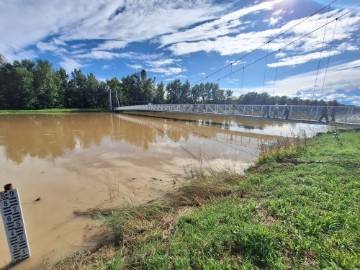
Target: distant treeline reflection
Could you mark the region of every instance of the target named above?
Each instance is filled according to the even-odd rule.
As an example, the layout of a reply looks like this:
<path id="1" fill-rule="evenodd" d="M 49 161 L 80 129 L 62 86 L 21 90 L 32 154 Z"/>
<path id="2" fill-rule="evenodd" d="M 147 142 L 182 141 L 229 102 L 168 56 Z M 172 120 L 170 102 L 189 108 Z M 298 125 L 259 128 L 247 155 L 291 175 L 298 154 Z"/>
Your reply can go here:
<path id="1" fill-rule="evenodd" d="M 26 156 L 44 158 L 49 157 L 56 158 L 64 155 L 65 151 L 77 148 L 84 149 L 101 144 L 102 140 L 107 138 L 116 141 L 123 141 L 142 149 L 147 150 L 151 144 L 156 143 L 159 138 L 167 137 L 176 142 L 183 140 L 187 140 L 191 136 L 205 137 L 215 139 L 220 137 L 219 133 L 223 137 L 228 135 L 229 142 L 237 136 L 250 136 L 237 132 L 237 135 L 228 129 L 235 123 L 227 122 L 222 122 L 219 120 L 211 121 L 208 119 L 198 119 L 180 120 L 192 125 L 188 129 L 183 123 L 169 122 L 163 119 L 154 119 L 150 120 L 144 117 L 126 116 L 107 114 L 82 113 L 80 114 L 58 115 L 5 115 L 0 118 L 0 146 L 4 147 L 4 153 L 8 159 L 21 163 Z M 203 135 L 202 125 L 212 126 L 215 125 L 220 129 L 212 129 L 206 130 L 206 136 Z M 273 136 L 259 135 L 251 135 L 256 139 L 273 138 Z M 257 124 L 257 128 L 263 128 L 263 124 Z"/>

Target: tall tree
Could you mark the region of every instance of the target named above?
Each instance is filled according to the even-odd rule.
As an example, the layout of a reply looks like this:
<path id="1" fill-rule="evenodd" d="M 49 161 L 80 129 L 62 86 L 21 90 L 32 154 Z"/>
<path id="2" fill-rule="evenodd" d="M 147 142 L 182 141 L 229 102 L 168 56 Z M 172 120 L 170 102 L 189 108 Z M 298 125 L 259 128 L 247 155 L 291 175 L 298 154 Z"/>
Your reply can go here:
<path id="1" fill-rule="evenodd" d="M 157 85 L 155 92 L 155 95 L 153 99 L 153 103 L 158 104 L 163 104 L 165 101 L 165 90 L 164 85 L 162 82 L 158 84 Z"/>
<path id="2" fill-rule="evenodd" d="M 226 99 L 226 103 L 232 103 L 233 101 L 232 97 L 233 93 L 233 91 L 231 90 L 226 90 L 225 95 Z"/>
<path id="3" fill-rule="evenodd" d="M 191 102 L 194 103 L 198 103 L 200 102 L 201 90 L 200 85 L 197 84 L 195 85 L 191 88 Z"/>
<path id="4" fill-rule="evenodd" d="M 32 105 L 34 98 L 33 84 L 34 78 L 32 67 L 34 65 L 33 61 L 31 66 L 28 64 L 32 61 L 28 61 L 23 62 L 15 61 L 13 65 L 8 63 L 0 66 L 0 108 L 7 109 L 33 109 Z"/>
<path id="5" fill-rule="evenodd" d="M 178 79 L 174 79 L 172 82 L 168 83 L 166 87 L 167 97 L 167 102 L 170 103 L 175 104 L 180 102 L 181 93 L 181 89 L 182 85 L 180 80 Z"/>
<path id="6" fill-rule="evenodd" d="M 36 100 L 34 104 L 34 108 L 39 109 L 50 108 L 54 108 L 60 106 L 60 88 L 61 84 L 60 80 L 53 71 L 52 66 L 49 61 L 38 60 L 34 70 L 34 89 L 36 94 Z"/>
<path id="7" fill-rule="evenodd" d="M 81 70 L 73 69 L 75 70 L 71 73 L 71 77 L 72 77 L 68 83 L 68 87 L 65 96 L 66 107 L 71 108 L 86 108 L 85 92 L 86 90 L 87 81 L 87 77 L 83 74 Z"/>
<path id="8" fill-rule="evenodd" d="M 122 78 L 121 82 L 121 86 L 123 94 L 123 104 L 128 105 L 133 105 L 137 103 L 140 97 L 140 94 L 138 90 L 138 86 L 137 82 L 138 80 L 138 76 L 137 74 L 133 74 Z"/>
<path id="9" fill-rule="evenodd" d="M 88 108 L 96 108 L 97 106 L 96 100 L 95 96 L 99 86 L 99 83 L 93 73 L 91 73 L 87 75 L 87 77 L 86 86 L 83 92 L 83 97 L 84 103 L 83 107 Z"/>
<path id="10" fill-rule="evenodd" d="M 65 98 L 65 94 L 66 92 L 68 87 L 69 77 L 65 70 L 66 69 L 60 68 L 55 72 L 55 77 L 56 75 L 60 83 L 59 88 L 58 94 L 59 102 L 59 107 L 65 107 L 65 102 L 66 104 Z"/>
<path id="11" fill-rule="evenodd" d="M 190 84 L 187 79 L 181 86 L 180 96 L 179 99 L 179 103 L 181 103 L 185 104 L 190 102 L 191 100 L 191 88 Z"/>
<path id="12" fill-rule="evenodd" d="M 142 70 L 141 72 L 140 91 L 141 98 L 143 103 L 151 103 L 155 95 L 155 87 L 154 83 L 155 79 L 147 78 L 147 74 L 146 70 Z"/>

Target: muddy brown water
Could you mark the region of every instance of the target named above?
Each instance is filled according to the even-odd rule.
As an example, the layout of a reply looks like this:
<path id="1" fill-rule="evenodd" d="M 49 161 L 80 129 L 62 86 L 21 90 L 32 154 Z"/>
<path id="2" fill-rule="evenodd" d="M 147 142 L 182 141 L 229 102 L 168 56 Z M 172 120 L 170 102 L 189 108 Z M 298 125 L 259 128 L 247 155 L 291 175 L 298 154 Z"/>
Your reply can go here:
<path id="1" fill-rule="evenodd" d="M 277 136 L 285 136 L 297 134 L 305 130 L 309 136 L 324 129 L 323 125 L 318 127 L 301 124 L 290 124 L 249 119 L 228 118 L 196 115 L 161 114 L 169 119 L 130 115 L 114 114 L 83 113 L 62 115 L 0 115 L 0 186 L 10 183 L 19 190 L 32 257 L 11 269 L 39 269 L 40 264 L 45 261 L 53 263 L 80 249 L 93 246 L 92 237 L 99 229 L 101 225 L 99 221 L 73 215 L 75 211 L 85 211 L 90 208 L 108 208 L 127 203 L 136 204 L 145 203 L 157 198 L 169 190 L 181 184 L 181 176 L 192 168 L 205 167 L 241 171 L 255 161 L 259 153 L 258 148 L 260 144 L 275 140 Z M 11 262 L 2 222 L 0 222 L 0 268 L 4 268 Z M 169 118 L 183 119 L 177 122 Z"/>

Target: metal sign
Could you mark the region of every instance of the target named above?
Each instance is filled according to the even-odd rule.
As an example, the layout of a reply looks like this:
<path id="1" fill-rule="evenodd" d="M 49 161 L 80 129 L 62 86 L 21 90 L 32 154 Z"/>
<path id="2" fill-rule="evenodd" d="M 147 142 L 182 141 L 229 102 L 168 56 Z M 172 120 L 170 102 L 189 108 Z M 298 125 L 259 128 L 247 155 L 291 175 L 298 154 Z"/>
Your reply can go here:
<path id="1" fill-rule="evenodd" d="M 27 238 L 24 221 L 23 220 L 22 212 L 19 195 L 16 189 L 12 189 L 4 192 L 0 192 L 0 208 L 5 230 L 12 259 L 13 263 L 20 261 L 26 258 L 30 257 L 30 251 L 28 243 Z"/>

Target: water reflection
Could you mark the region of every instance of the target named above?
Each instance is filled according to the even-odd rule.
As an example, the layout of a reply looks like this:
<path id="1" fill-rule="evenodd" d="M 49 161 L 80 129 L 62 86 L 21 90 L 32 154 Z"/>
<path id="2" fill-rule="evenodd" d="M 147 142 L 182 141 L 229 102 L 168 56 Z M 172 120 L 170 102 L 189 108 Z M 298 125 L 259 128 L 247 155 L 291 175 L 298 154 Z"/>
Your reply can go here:
<path id="1" fill-rule="evenodd" d="M 13 115 L 0 117 L 0 143 L 5 149 L 6 157 L 20 164 L 26 156 L 37 157 L 42 158 L 51 157 L 55 158 L 63 155 L 66 149 L 75 149 L 75 147 L 86 148 L 94 144 L 99 144 L 103 136 L 111 133 L 111 126 L 109 122 L 109 117 L 105 117 L 93 115 L 89 118 L 85 113 L 80 115 Z"/>
<path id="2" fill-rule="evenodd" d="M 192 119 L 186 122 L 178 122 L 161 119 L 153 119 L 141 117 L 123 115 L 101 114 L 92 114 L 50 115 L 9 115 L 0 117 L 0 145 L 4 147 L 4 153 L 7 158 L 19 164 L 23 161 L 26 156 L 42 158 L 50 157 L 55 158 L 62 156 L 66 150 L 83 149 L 100 144 L 104 138 L 109 137 L 115 141 L 124 141 L 144 150 L 148 150 L 149 146 L 155 143 L 160 139 L 166 137 L 170 138 L 174 142 L 179 142 L 181 139 L 187 141 L 190 136 L 201 137 L 231 143 L 235 142 L 236 137 L 240 143 L 239 136 L 254 137 L 253 135 L 236 133 L 231 130 L 232 123 L 218 123 L 206 118 Z M 266 139 L 274 139 L 270 136 L 254 136 L 261 140 Z M 203 126 L 219 127 L 204 130 Z M 252 147 L 256 147 L 259 143 L 254 141 Z"/>
<path id="3" fill-rule="evenodd" d="M 203 115 L 175 113 L 149 112 L 139 112 L 135 114 L 138 115 L 170 119 L 174 121 L 181 121 L 195 125 L 202 126 L 218 127 L 224 130 L 243 132 L 245 136 L 255 136 L 254 133 L 259 135 L 282 136 L 297 136 L 304 133 L 308 136 L 312 136 L 319 132 L 325 132 L 329 129 L 327 125 L 320 125 L 303 123 L 275 121 L 268 119 L 245 118 L 237 117 L 210 115 Z"/>
<path id="4" fill-rule="evenodd" d="M 254 121 L 254 128 L 250 133 L 247 127 L 252 123 L 248 120 L 242 122 L 237 119 L 201 116 L 177 115 L 184 117 L 183 121 L 132 115 L 88 113 L 84 114 L 50 115 L 14 115 L 0 116 L 0 180 L 3 185 L 9 181 L 22 191 L 23 204 L 32 253 L 31 263 L 38 266 L 43 259 L 57 260 L 72 248 L 83 244 L 82 236 L 88 233 L 88 226 L 94 222 L 86 219 L 74 218 L 73 211 L 99 207 L 109 208 L 124 202 L 145 203 L 167 190 L 181 184 L 175 176 L 184 173 L 184 168 L 189 169 L 199 165 L 215 169 L 227 167 L 243 171 L 258 155 L 258 145 L 276 139 L 276 135 L 289 127 L 282 123 L 272 124 Z M 0 268 L 11 259 L 4 245 L 0 245 Z M 41 202 L 34 204 L 33 200 L 41 196 Z M 0 243 L 5 242 L 4 235 L 0 233 Z M 21 269 L 31 269 L 25 266 Z M 3 254 L 8 255 L 4 260 Z"/>

